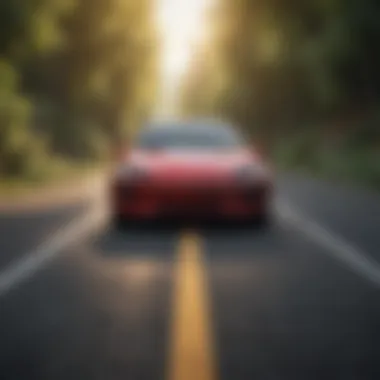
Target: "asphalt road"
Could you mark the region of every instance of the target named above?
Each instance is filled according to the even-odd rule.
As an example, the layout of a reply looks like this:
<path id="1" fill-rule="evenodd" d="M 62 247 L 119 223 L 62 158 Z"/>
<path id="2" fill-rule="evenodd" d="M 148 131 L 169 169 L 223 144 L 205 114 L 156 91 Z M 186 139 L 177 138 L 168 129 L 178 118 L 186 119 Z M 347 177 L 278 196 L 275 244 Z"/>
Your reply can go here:
<path id="1" fill-rule="evenodd" d="M 37 249 L 39 245 L 57 239 L 60 233 L 52 234 L 60 225 L 67 229 L 93 206 L 80 204 L 47 214 L 23 216 L 1 215 L 0 222 L 0 284 L 6 280 L 8 286 L 0 289 L 0 378 L 4 380 L 64 379 L 137 380 L 154 379 L 193 380 L 267 380 L 330 379 L 355 380 L 380 379 L 380 272 L 377 267 L 380 262 L 380 196 L 369 192 L 300 177 L 288 176 L 278 180 L 279 198 L 291 211 L 290 215 L 281 208 L 275 212 L 273 227 L 264 230 L 243 226 L 167 226 L 129 227 L 124 231 L 116 231 L 106 224 L 93 234 L 83 233 L 64 244 L 53 244 Z"/>

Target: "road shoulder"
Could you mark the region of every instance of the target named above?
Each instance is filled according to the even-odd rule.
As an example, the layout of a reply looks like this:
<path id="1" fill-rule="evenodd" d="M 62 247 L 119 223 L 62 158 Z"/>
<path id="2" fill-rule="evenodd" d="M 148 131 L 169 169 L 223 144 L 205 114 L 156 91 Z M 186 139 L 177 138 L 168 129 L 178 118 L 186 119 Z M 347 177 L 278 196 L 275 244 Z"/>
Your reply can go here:
<path id="1" fill-rule="evenodd" d="M 53 183 L 39 186 L 33 186 L 31 185 L 19 192 L 13 193 L 0 193 L 0 214 L 17 214 L 49 212 L 54 209 L 63 208 L 81 201 L 85 200 L 87 196 L 91 193 L 91 188 L 96 187 L 100 181 L 104 180 L 105 174 L 105 170 L 95 169 L 89 169 L 89 170 L 65 180 L 57 181 Z"/>

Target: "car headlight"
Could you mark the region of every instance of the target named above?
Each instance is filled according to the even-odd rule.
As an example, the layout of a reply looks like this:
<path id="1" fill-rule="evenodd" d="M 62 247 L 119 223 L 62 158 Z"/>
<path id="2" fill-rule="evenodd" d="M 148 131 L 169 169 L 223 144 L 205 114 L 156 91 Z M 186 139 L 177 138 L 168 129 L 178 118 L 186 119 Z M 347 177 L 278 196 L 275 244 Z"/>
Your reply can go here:
<path id="1" fill-rule="evenodd" d="M 246 183 L 252 183 L 252 182 L 264 180 L 268 178 L 268 172 L 266 168 L 262 165 L 260 164 L 251 164 L 253 165 L 248 165 L 237 170 L 235 174 L 236 178 L 239 182 Z"/>

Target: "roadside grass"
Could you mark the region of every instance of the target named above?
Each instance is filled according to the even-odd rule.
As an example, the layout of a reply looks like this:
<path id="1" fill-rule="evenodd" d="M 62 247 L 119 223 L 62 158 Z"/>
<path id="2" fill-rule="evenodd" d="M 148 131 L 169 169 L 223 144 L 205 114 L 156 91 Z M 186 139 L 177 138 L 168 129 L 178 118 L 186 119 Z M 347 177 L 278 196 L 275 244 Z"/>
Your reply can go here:
<path id="1" fill-rule="evenodd" d="M 282 171 L 296 171 L 309 174 L 323 178 L 368 186 L 380 191 L 380 150 L 373 147 L 363 145 L 359 146 L 352 145 L 334 146 L 326 146 L 326 144 L 320 143 L 315 138 L 307 139 L 298 138 L 298 139 L 280 141 L 276 146 L 274 150 L 274 161 L 278 169 Z"/>

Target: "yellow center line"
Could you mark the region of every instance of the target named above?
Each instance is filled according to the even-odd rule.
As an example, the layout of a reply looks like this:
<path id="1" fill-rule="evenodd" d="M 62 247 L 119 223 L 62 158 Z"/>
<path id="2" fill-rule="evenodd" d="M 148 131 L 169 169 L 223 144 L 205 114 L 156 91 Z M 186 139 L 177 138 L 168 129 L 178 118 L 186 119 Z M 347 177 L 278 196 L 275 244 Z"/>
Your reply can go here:
<path id="1" fill-rule="evenodd" d="M 199 238 L 195 234 L 187 233 L 181 237 L 178 252 L 178 259 L 176 271 L 175 288 L 173 303 L 173 315 L 169 357 L 169 380 L 217 380 L 216 368 L 212 329 L 206 277 Z"/>

